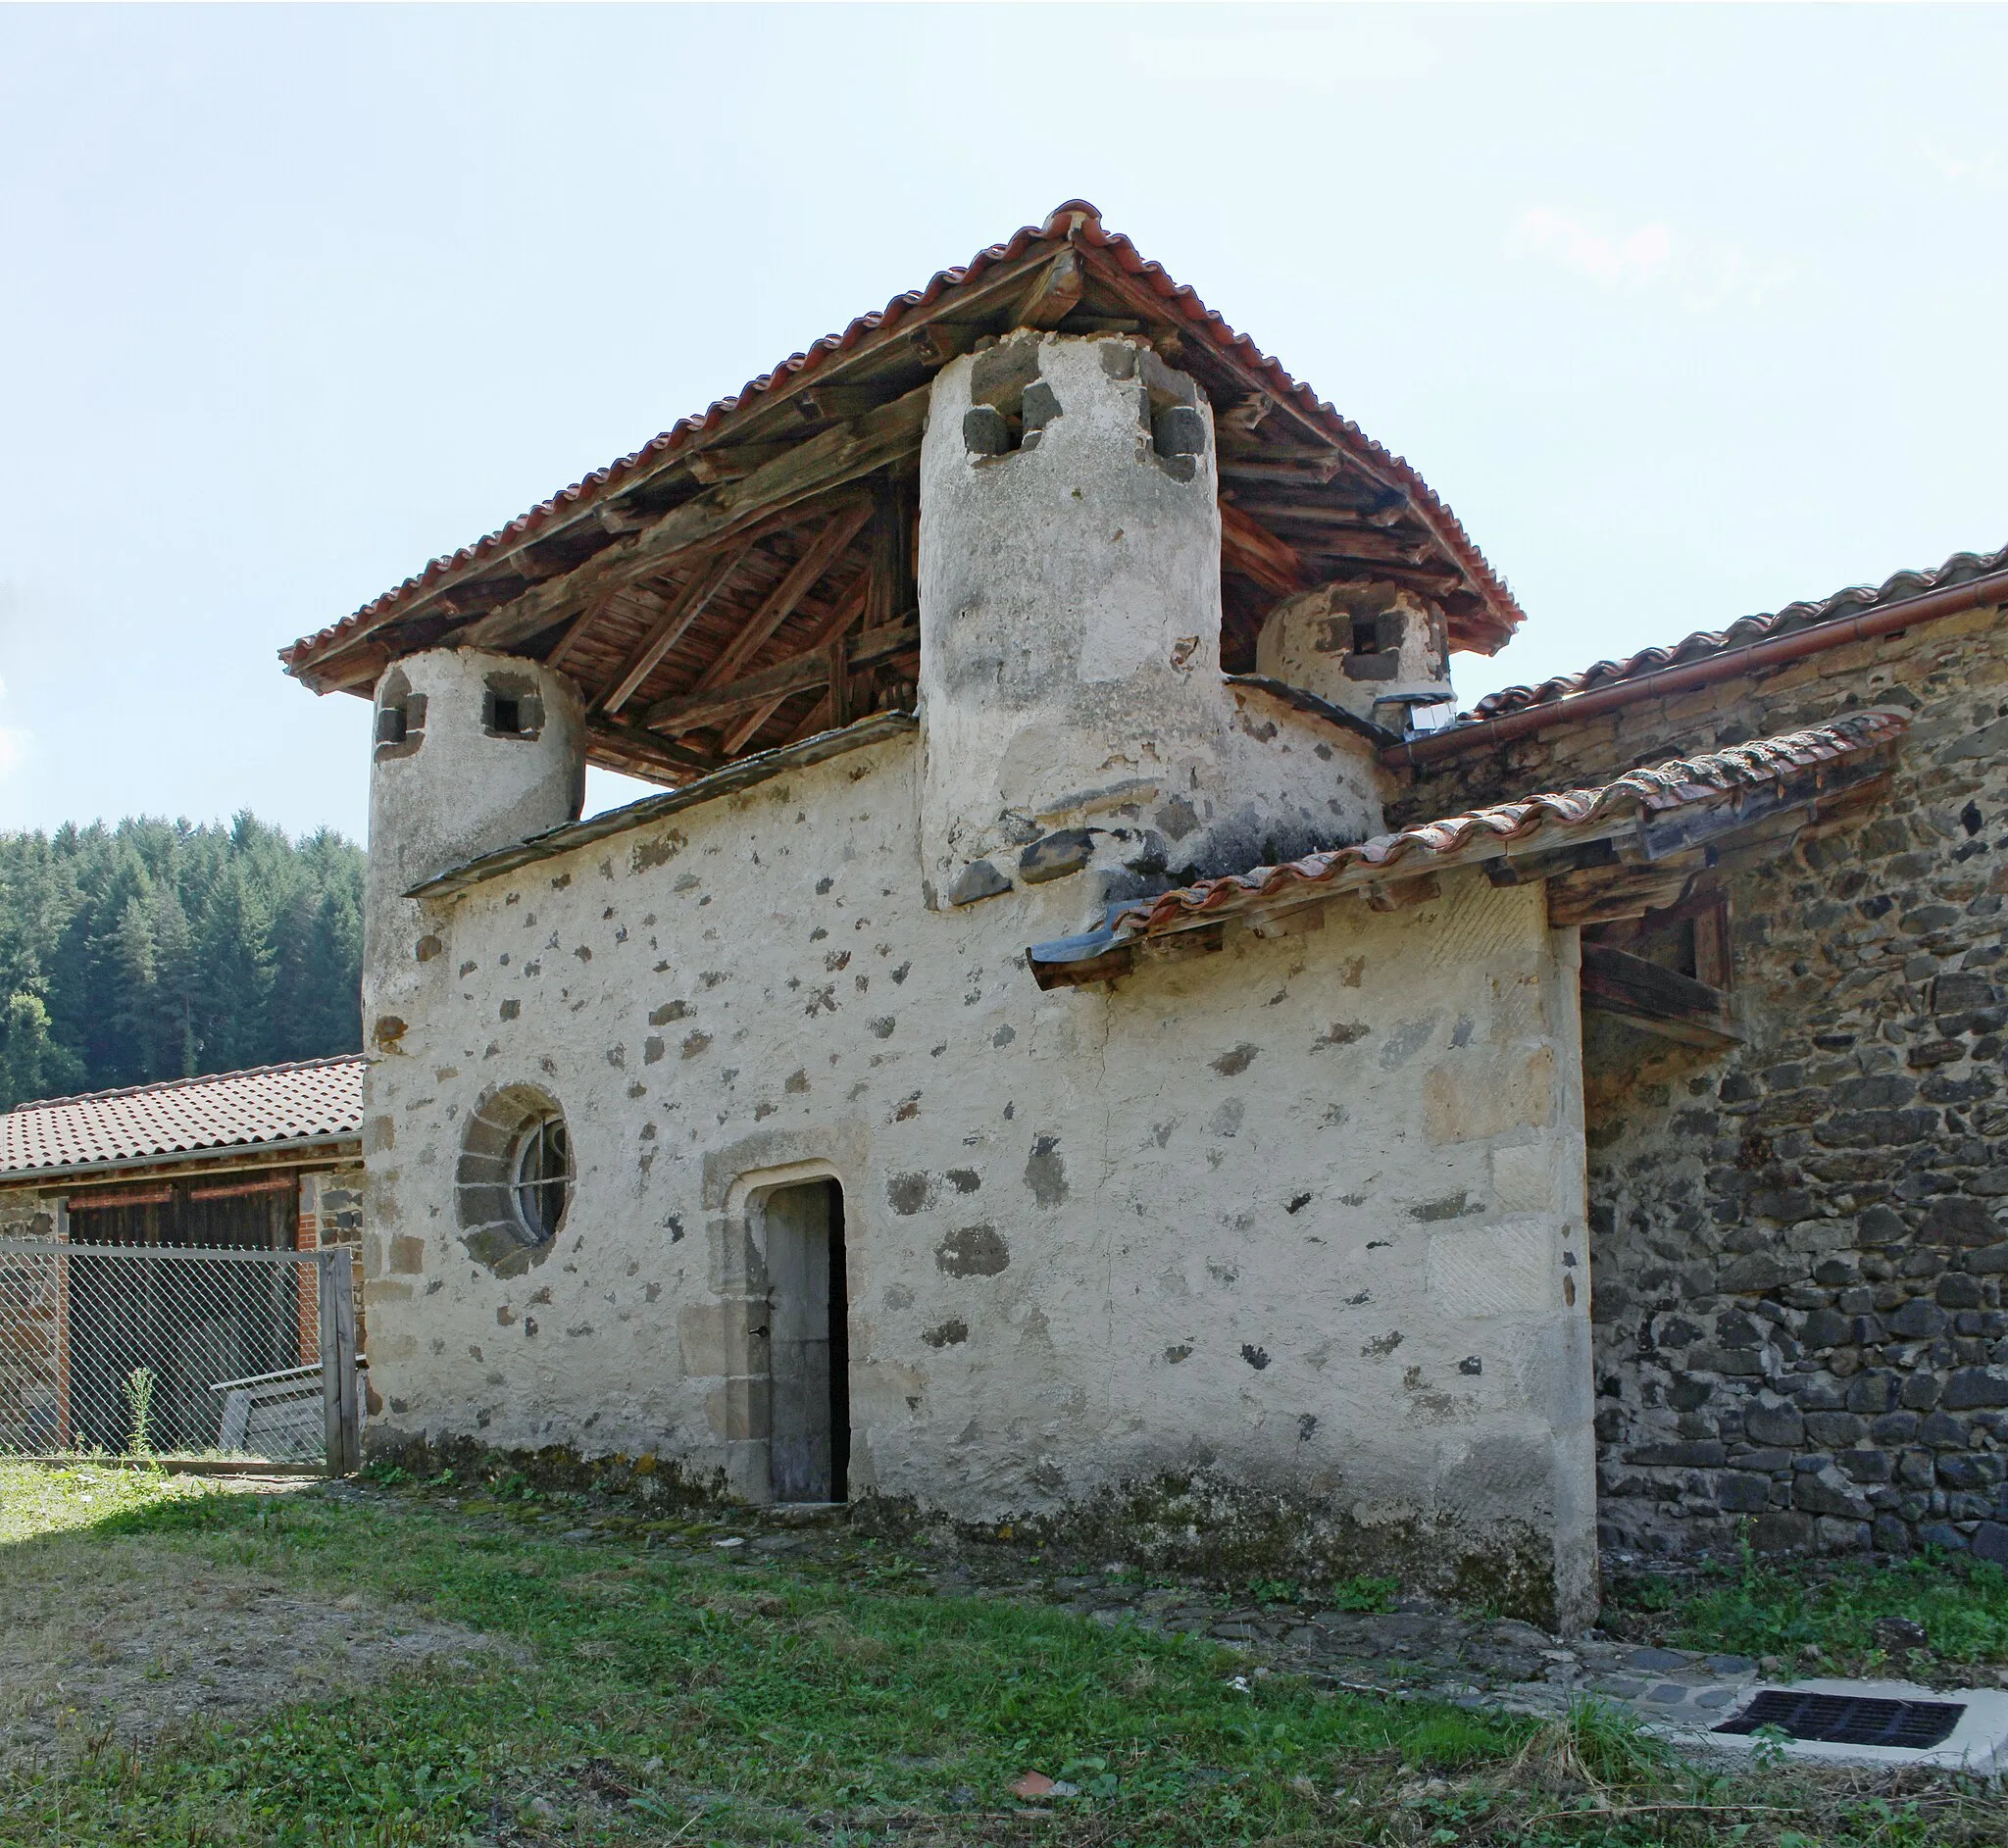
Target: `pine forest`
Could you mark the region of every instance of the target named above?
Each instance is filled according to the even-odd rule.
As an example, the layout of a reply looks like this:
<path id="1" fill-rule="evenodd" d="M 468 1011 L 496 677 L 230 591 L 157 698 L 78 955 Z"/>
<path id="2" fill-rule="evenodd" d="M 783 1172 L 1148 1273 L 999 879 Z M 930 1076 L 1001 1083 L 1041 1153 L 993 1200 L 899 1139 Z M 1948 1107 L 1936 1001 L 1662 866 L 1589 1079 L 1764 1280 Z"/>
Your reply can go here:
<path id="1" fill-rule="evenodd" d="M 33 1099 L 359 1050 L 363 853 L 353 842 L 327 829 L 296 840 L 244 813 L 226 827 L 147 818 L 41 832 L 0 833 L 0 1110 Z"/>

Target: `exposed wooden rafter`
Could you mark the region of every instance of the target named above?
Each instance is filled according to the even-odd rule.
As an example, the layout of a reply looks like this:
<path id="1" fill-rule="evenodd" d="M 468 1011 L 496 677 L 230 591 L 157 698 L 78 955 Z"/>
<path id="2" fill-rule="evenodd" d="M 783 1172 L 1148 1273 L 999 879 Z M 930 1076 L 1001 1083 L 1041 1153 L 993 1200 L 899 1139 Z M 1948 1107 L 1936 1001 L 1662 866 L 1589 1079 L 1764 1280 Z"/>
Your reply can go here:
<path id="1" fill-rule="evenodd" d="M 1039 274 L 1016 311 L 1014 322 L 1017 326 L 1040 329 L 1056 328 L 1081 302 L 1085 280 L 1079 252 L 1069 246 L 1052 259 Z"/>
<path id="2" fill-rule="evenodd" d="M 862 576 L 820 626 L 806 639 L 803 654 L 820 649 L 828 651 L 836 646 L 865 612 L 870 591 L 870 576 Z M 725 758 L 736 756 L 795 694 L 793 688 L 757 707 L 748 718 L 726 734 L 722 748 Z M 831 679 L 832 686 L 838 672 L 832 655 Z"/>
<path id="3" fill-rule="evenodd" d="M 828 683 L 830 653 L 827 646 L 803 651 L 728 686 L 662 699 L 649 709 L 644 722 L 651 730 L 677 735 L 713 726 L 770 701 Z M 902 624 L 892 628 L 861 631 L 849 652 L 849 664 L 854 670 L 919 649 L 919 627 Z"/>
<path id="4" fill-rule="evenodd" d="M 744 561 L 751 547 L 747 545 L 724 551 L 692 575 L 677 596 L 667 602 L 651 597 L 661 608 L 654 625 L 596 702 L 595 711 L 610 718 L 616 715 L 669 651 L 677 645 Z"/>
<path id="5" fill-rule="evenodd" d="M 870 501 L 837 511 L 807 545 L 799 558 L 760 605 L 740 625 L 737 633 L 697 679 L 692 691 L 707 690 L 734 679 L 796 610 L 801 601 L 850 545 L 873 512 Z"/>
<path id="6" fill-rule="evenodd" d="M 572 621 L 545 657 L 546 665 L 555 668 L 562 668 L 573 652 L 610 612 L 615 599 L 615 593 L 610 593 L 585 606 Z"/>
<path id="7" fill-rule="evenodd" d="M 925 422 L 928 392 L 924 387 L 850 422 L 801 441 L 737 481 L 719 484 L 669 512 L 653 526 L 607 546 L 566 576 L 543 582 L 470 626 L 455 639 L 470 645 L 503 649 L 539 632 L 578 601 L 665 568 L 681 553 L 738 535 L 746 527 L 917 454 Z"/>
<path id="8" fill-rule="evenodd" d="M 1224 501 L 1221 506 L 1223 569 L 1240 574 L 1280 597 L 1304 586 L 1304 565 L 1297 551 L 1231 504 Z"/>

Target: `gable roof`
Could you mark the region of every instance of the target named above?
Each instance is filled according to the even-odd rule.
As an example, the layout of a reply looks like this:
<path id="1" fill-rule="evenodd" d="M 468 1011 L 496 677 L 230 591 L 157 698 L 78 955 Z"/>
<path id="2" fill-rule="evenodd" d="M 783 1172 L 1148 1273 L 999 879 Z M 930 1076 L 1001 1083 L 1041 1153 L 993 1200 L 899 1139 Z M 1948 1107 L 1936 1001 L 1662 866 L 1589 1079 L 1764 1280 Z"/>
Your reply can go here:
<path id="1" fill-rule="evenodd" d="M 0 1180 L 25 1179 L 96 1166 L 130 1166 L 148 1161 L 256 1145 L 276 1147 L 358 1137 L 361 1131 L 363 1078 L 368 1061 L 361 1055 L 344 1055 L 29 1103 L 0 1117 Z"/>
<path id="2" fill-rule="evenodd" d="M 1093 206 L 1076 200 L 859 319 L 471 545 L 438 559 L 343 620 L 280 651 L 286 670 L 315 689 L 368 692 L 390 659 L 435 645 L 480 645 L 561 663 L 590 693 L 589 760 L 672 781 L 816 730 L 815 687 L 681 746 L 662 703 L 700 689 L 723 661 L 738 674 L 801 656 L 863 611 L 875 522 L 860 512 L 862 483 L 916 477 L 921 419 L 933 374 L 981 339 L 1026 326 L 1068 332 L 1137 332 L 1200 381 L 1220 417 L 1230 638 L 1252 656 L 1253 628 L 1269 603 L 1295 586 L 1348 575 L 1415 582 L 1444 606 L 1454 646 L 1492 652 L 1523 620 L 1519 606 L 1454 518 L 1407 462 L 1382 448 L 1103 223 Z M 907 616 L 911 585 L 882 587 L 872 621 L 882 626 Z M 728 544 L 744 548 L 723 588 L 706 577 Z M 646 716 L 638 725 L 621 717 L 630 703 Z"/>
<path id="3" fill-rule="evenodd" d="M 1783 792 L 1788 783 L 1821 783 L 1825 768 L 1881 751 L 1898 741 L 1910 722 L 1907 712 L 1870 708 L 1804 730 L 1634 770 L 1600 787 L 1544 793 L 1424 824 L 1277 866 L 1262 867 L 1110 907 L 1102 929 L 1030 947 L 1028 960 L 1041 987 L 1073 985 L 1121 974 L 1143 941 L 1205 926 L 1230 916 L 1258 916 L 1318 899 L 1450 869 L 1634 834 L 1647 861 L 1686 846 L 1684 832 L 1658 843 L 1644 837 L 1649 822 L 1674 810 L 1720 807 L 1732 821 L 1772 812 L 1751 797 Z"/>

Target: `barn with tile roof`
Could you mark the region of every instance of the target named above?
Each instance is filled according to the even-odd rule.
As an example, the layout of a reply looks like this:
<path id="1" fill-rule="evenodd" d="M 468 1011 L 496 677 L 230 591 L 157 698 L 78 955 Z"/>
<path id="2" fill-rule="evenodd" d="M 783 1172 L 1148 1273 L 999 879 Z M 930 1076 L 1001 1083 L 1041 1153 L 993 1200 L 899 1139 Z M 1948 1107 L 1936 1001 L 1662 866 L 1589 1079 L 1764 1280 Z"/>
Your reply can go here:
<path id="1" fill-rule="evenodd" d="M 291 1264 L 263 1278 L 220 1260 L 206 1269 L 193 1253 L 309 1252 L 332 1245 L 360 1246 L 363 1220 L 362 1101 L 365 1060 L 347 1055 L 29 1102 L 0 1116 L 0 1451 L 61 1451 L 118 1442 L 126 1419 L 117 1380 L 139 1364 L 159 1380 L 156 1435 L 179 1449 L 215 1449 L 226 1403 L 209 1389 L 220 1374 L 319 1365 L 321 1337 L 313 1277 Z M 113 1249 L 192 1254 L 177 1273 L 190 1286 L 162 1288 L 163 1272 L 67 1254 Z M 273 1289 L 286 1291 L 289 1308 L 275 1312 Z"/>

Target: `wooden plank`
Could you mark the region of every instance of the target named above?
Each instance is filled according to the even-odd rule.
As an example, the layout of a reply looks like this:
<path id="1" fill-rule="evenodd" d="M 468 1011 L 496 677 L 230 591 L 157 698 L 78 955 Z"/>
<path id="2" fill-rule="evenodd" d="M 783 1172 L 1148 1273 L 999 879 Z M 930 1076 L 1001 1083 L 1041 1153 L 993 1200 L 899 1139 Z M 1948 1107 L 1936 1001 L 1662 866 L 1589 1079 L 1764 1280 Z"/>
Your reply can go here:
<path id="1" fill-rule="evenodd" d="M 646 714 L 645 723 L 651 730 L 682 732 L 713 725 L 778 697 L 789 695 L 828 683 L 829 657 L 827 647 L 802 652 L 728 686 L 673 697 L 657 702 Z M 894 628 L 861 631 L 850 654 L 851 667 L 868 665 L 919 648 L 919 626 L 902 625 Z"/>
<path id="2" fill-rule="evenodd" d="M 616 716 L 633 692 L 717 597 L 751 550 L 749 546 L 720 553 L 707 568 L 695 573 L 674 599 L 669 601 L 651 629 L 595 703 L 595 709 L 609 717 Z"/>
<path id="3" fill-rule="evenodd" d="M 1015 326 L 1043 329 L 1055 328 L 1081 301 L 1084 279 L 1079 254 L 1069 246 L 1052 259 L 1027 291 L 1014 316 Z"/>
<path id="4" fill-rule="evenodd" d="M 783 694 L 758 707 L 737 724 L 727 728 L 722 737 L 721 754 L 727 760 L 737 757 L 793 694 Z"/>
<path id="5" fill-rule="evenodd" d="M 1727 898 L 1718 897 L 1713 905 L 1692 920 L 1696 979 L 1710 986 L 1727 992 L 1732 985 L 1732 966 L 1731 951 L 1729 906 Z"/>
<path id="6" fill-rule="evenodd" d="M 1223 569 L 1237 572 L 1277 594 L 1286 594 L 1302 586 L 1304 575 L 1302 561 L 1295 550 L 1231 504 L 1221 503 Z"/>
<path id="7" fill-rule="evenodd" d="M 1504 854 L 1482 861 L 1481 868 L 1488 881 L 1495 886 L 1509 886 L 1535 882 L 1590 868 L 1615 866 L 1618 858 L 1611 840 L 1606 837 L 1551 849 L 1516 852 L 1510 846 Z"/>
<path id="8" fill-rule="evenodd" d="M 810 426 L 838 422 L 868 414 L 881 399 L 869 385 L 818 382 L 792 395 L 789 402 L 802 423 Z"/>
<path id="9" fill-rule="evenodd" d="M 660 776 L 667 773 L 673 784 L 687 780 L 687 773 L 707 774 L 722 767 L 723 758 L 677 742 L 649 730 L 601 718 L 591 722 L 588 728 L 591 741 L 602 746 L 603 755 L 627 754 L 632 763 L 655 767 L 645 774 Z M 609 743 L 615 750 L 604 750 Z"/>
<path id="10" fill-rule="evenodd" d="M 1377 912 L 1387 913 L 1440 898 L 1440 885 L 1436 874 L 1431 873 L 1405 878 L 1370 881 L 1364 888 L 1369 909 Z"/>
<path id="11" fill-rule="evenodd" d="M 911 556 L 911 503 L 904 484 L 883 475 L 875 481 L 865 622 L 868 627 L 881 627 L 901 619 L 916 607 Z"/>
<path id="12" fill-rule="evenodd" d="M 1581 947 L 1581 992 L 1583 1007 L 1614 1015 L 1646 1031 L 1692 1045 L 1720 1048 L 1739 1043 L 1743 1036 L 1732 1018 L 1728 996 L 1720 989 L 1612 946 L 1585 942 Z"/>
<path id="13" fill-rule="evenodd" d="M 869 573 L 862 574 L 838 604 L 808 638 L 801 653 L 828 648 L 850 629 L 866 608 L 872 580 Z M 723 742 L 722 754 L 727 760 L 737 756 L 792 695 L 792 691 L 774 698 L 727 734 Z M 830 728 L 832 701 L 827 697 L 806 716 L 804 725 L 796 727 L 795 736 L 809 735 L 815 730 Z"/>
<path id="14" fill-rule="evenodd" d="M 561 667 L 577 646 L 612 609 L 617 593 L 610 593 L 588 605 L 572 620 L 559 638 L 544 657 L 545 665 L 555 669 Z"/>
<path id="15" fill-rule="evenodd" d="M 340 1392 L 338 1358 L 340 1342 L 337 1303 L 337 1262 L 345 1271 L 348 1263 L 348 1250 L 338 1247 L 320 1251 L 315 1267 L 324 1411 L 326 1458 L 328 1474 L 343 1474 L 340 1465 L 347 1446 L 345 1412 Z"/>
<path id="16" fill-rule="evenodd" d="M 707 486 L 741 479 L 756 470 L 777 460 L 794 446 L 792 442 L 770 442 L 720 447 L 695 452 L 690 458 L 689 467 L 693 477 Z"/>
<path id="17" fill-rule="evenodd" d="M 1226 432 L 1222 433 L 1223 449 L 1217 466 L 1221 478 L 1237 481 L 1242 479 L 1302 486 L 1314 490 L 1325 490 L 1343 467 L 1343 455 L 1338 450 L 1327 450 L 1320 460 L 1269 456 L 1258 438 L 1255 449 L 1240 453 L 1229 452 Z"/>
<path id="18" fill-rule="evenodd" d="M 839 635 L 828 643 L 826 652 L 826 668 L 830 724 L 835 726 L 847 725 L 851 718 L 848 654 L 844 637 Z"/>
<path id="19" fill-rule="evenodd" d="M 664 568 L 675 557 L 697 546 L 733 536 L 752 524 L 918 454 L 930 388 L 925 385 L 865 416 L 806 439 L 738 481 L 718 484 L 669 512 L 653 526 L 611 544 L 566 575 L 543 582 L 460 632 L 454 639 L 464 645 L 504 648 L 545 627 L 580 600 Z"/>
<path id="20" fill-rule="evenodd" d="M 655 511 L 617 501 L 608 501 L 599 504 L 594 511 L 593 520 L 608 535 L 619 536 L 640 529 L 658 517 Z"/>
<path id="21" fill-rule="evenodd" d="M 793 744 L 814 736 L 821 732 L 832 730 L 830 698 L 827 689 L 825 694 L 807 713 L 791 734 L 786 743 Z"/>
<path id="22" fill-rule="evenodd" d="M 706 691 L 736 679 L 745 666 L 772 637 L 843 552 L 873 514 L 869 502 L 835 513 L 761 605 L 742 624 L 738 633 L 701 674 L 690 691 Z"/>
<path id="23" fill-rule="evenodd" d="M 1331 523 L 1321 521 L 1316 514 L 1268 508 L 1262 517 L 1273 524 L 1287 524 L 1293 523 L 1315 528 L 1309 535 L 1279 535 L 1280 542 L 1315 547 L 1321 555 L 1427 567 L 1431 563 L 1431 549 L 1422 539 L 1404 539 L 1396 535 L 1363 527 L 1346 521 Z"/>
<path id="24" fill-rule="evenodd" d="M 1680 901 L 1691 874 L 1702 865 L 1698 854 L 1691 861 L 1669 868 L 1620 865 L 1566 874 L 1547 880 L 1548 922 L 1555 926 L 1612 922 L 1639 917 L 1648 910 L 1663 909 Z"/>
<path id="25" fill-rule="evenodd" d="M 352 1250 L 339 1246 L 334 1248 L 336 1263 L 331 1267 L 335 1289 L 335 1325 L 337 1356 L 337 1394 L 341 1443 L 338 1473 L 353 1473 L 361 1468 L 361 1411 L 358 1374 L 359 1349 Z"/>

